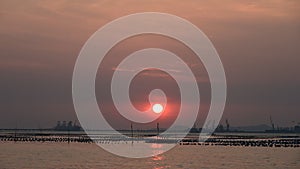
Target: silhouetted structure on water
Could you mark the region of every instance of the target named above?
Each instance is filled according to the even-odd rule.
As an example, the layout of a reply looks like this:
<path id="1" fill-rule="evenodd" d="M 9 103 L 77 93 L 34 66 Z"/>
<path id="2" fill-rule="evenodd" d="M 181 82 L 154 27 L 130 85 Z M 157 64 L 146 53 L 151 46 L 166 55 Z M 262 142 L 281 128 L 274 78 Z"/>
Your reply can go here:
<path id="1" fill-rule="evenodd" d="M 74 125 L 72 121 L 69 121 L 68 123 L 65 121 L 58 121 L 56 127 L 55 125 L 54 130 L 63 131 L 81 131 L 82 129 L 78 124 L 77 126 L 76 122 L 74 122 Z"/>

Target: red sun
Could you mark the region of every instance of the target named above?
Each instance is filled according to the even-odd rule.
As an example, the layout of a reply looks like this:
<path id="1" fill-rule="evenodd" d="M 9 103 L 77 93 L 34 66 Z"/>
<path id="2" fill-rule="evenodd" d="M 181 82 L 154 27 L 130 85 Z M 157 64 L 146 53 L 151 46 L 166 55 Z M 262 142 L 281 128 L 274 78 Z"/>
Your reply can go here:
<path id="1" fill-rule="evenodd" d="M 162 112 L 163 112 L 164 107 L 160 104 L 154 104 L 152 107 L 153 112 L 158 114 Z"/>

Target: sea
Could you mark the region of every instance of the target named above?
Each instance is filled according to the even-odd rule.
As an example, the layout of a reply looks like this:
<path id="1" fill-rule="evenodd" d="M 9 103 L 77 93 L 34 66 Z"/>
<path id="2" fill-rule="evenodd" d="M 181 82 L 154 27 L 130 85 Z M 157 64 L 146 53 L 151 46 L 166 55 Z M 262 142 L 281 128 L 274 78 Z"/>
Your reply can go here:
<path id="1" fill-rule="evenodd" d="M 168 168 L 173 169 L 199 169 L 203 168 L 234 169 L 250 168 L 275 169 L 300 169 L 300 147 L 283 147 L 243 146 L 231 146 L 213 145 L 191 144 L 181 145 L 179 144 L 170 150 L 162 154 L 146 158 L 131 158 L 121 157 L 110 153 L 100 147 L 96 144 L 92 142 L 83 143 L 79 142 L 56 142 L 18 141 L 14 141 L 0 140 L 0 169 L 30 169 L 34 168 L 49 169 L 56 168 L 77 169 L 164 169 Z M 236 135 L 249 136 L 263 135 L 264 140 L 269 137 L 273 139 L 278 137 L 274 133 L 269 136 L 268 134 L 254 133 L 241 133 Z M 279 134 L 279 138 L 285 137 L 289 138 L 293 137 L 297 139 L 299 135 Z M 224 134 L 232 139 L 233 133 L 229 134 Z M 224 138 L 224 135 L 219 136 Z"/>

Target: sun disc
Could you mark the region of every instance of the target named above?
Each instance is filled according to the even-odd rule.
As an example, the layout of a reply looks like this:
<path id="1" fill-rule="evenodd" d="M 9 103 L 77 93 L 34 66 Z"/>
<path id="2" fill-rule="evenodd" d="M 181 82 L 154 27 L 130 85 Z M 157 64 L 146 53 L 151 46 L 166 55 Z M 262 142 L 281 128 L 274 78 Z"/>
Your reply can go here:
<path id="1" fill-rule="evenodd" d="M 154 104 L 152 108 L 153 112 L 156 113 L 161 113 L 163 110 L 164 109 L 162 105 L 160 104 Z"/>

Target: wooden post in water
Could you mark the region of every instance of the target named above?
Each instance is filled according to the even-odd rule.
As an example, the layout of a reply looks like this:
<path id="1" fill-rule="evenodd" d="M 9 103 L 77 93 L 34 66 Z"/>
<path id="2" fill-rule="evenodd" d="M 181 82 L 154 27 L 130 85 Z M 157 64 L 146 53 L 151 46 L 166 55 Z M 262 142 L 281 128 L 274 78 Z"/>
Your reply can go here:
<path id="1" fill-rule="evenodd" d="M 17 140 L 17 129 L 15 129 L 14 136 L 14 142 L 18 141 Z"/>
<path id="2" fill-rule="evenodd" d="M 70 144 L 70 129 L 68 127 L 68 144 Z"/>
<path id="3" fill-rule="evenodd" d="M 157 138 L 159 135 L 159 123 L 157 123 Z"/>
<path id="4" fill-rule="evenodd" d="M 17 131 L 18 127 L 17 123 L 15 128 L 14 135 L 14 142 L 18 141 L 17 140 Z"/>
<path id="5" fill-rule="evenodd" d="M 133 126 L 131 122 L 131 131 L 132 143 L 133 145 Z"/>

